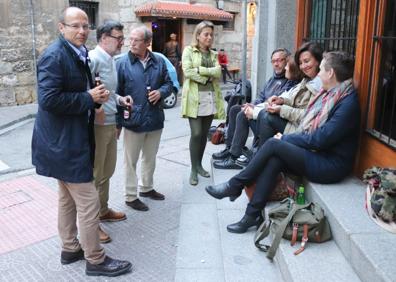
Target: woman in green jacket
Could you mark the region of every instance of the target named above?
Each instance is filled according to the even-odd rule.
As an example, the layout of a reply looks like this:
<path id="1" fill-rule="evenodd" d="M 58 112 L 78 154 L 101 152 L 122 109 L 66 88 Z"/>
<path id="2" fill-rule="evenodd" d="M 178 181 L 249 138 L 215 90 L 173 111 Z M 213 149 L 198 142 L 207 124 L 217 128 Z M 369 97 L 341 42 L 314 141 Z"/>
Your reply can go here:
<path id="1" fill-rule="evenodd" d="M 182 99 L 182 116 L 189 119 L 191 134 L 189 146 L 190 150 L 191 166 L 190 185 L 198 185 L 198 174 L 204 177 L 210 177 L 210 173 L 202 167 L 202 160 L 207 141 L 207 134 L 212 122 L 213 118 L 224 119 L 225 117 L 224 104 L 218 81 L 221 75 L 221 68 L 218 62 L 217 53 L 211 50 L 214 33 L 214 24 L 208 21 L 203 21 L 197 25 L 194 31 L 191 45 L 184 49 L 182 57 L 182 67 L 185 79 L 183 84 Z"/>

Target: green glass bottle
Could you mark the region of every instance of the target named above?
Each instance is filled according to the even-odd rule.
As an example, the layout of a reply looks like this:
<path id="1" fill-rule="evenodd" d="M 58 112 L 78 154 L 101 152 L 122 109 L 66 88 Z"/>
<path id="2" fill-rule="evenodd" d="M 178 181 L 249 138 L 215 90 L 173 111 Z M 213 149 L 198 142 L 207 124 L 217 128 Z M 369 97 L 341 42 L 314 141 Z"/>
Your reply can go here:
<path id="1" fill-rule="evenodd" d="M 298 189 L 296 200 L 296 202 L 298 205 L 302 205 L 305 204 L 305 191 L 304 186 L 300 186 Z"/>

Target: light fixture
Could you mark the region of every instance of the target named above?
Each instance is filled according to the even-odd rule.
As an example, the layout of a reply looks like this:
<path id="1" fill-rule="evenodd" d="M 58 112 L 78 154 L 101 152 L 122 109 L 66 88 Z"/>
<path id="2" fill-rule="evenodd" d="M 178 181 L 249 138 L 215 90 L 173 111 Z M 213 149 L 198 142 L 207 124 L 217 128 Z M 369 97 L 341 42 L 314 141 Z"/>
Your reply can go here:
<path id="1" fill-rule="evenodd" d="M 216 0 L 217 6 L 217 8 L 223 10 L 224 8 L 224 1 L 222 0 Z"/>

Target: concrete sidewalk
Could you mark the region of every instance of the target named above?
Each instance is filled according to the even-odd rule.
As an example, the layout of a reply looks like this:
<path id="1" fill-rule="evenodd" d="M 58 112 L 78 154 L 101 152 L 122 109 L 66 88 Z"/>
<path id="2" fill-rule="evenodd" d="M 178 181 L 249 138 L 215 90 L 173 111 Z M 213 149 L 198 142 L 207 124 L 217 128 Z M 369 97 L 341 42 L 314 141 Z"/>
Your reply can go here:
<path id="1" fill-rule="evenodd" d="M 212 170 L 210 180 L 199 176 L 199 183 L 196 187 L 189 184 L 189 172 L 184 177 L 181 204 L 181 212 L 176 263 L 176 272 L 175 281 L 181 282 L 190 281 L 210 282 L 231 281 L 256 281 L 279 282 L 283 281 L 277 266 L 266 258 L 264 253 L 258 250 L 253 243 L 255 231 L 254 227 L 244 234 L 235 234 L 227 232 L 226 225 L 239 221 L 243 215 L 248 201 L 247 197 L 243 195 L 234 202 L 230 202 L 228 198 L 221 200 L 217 200 L 207 194 L 204 187 L 214 182 L 218 183 L 226 181 L 233 175 L 239 171 L 235 170 L 225 170 L 219 173 L 211 169 L 211 154 L 222 149 L 223 145 L 216 146 L 209 142 L 205 151 L 204 164 L 205 169 Z"/>
<path id="2" fill-rule="evenodd" d="M 117 167 L 111 181 L 109 207 L 127 213 L 127 221 L 102 224 L 112 238 L 112 242 L 104 245 L 107 254 L 113 257 L 130 260 L 133 265 L 133 272 L 116 278 L 98 277 L 89 277 L 85 275 L 85 261 L 80 261 L 67 266 L 60 265 L 60 244 L 57 232 L 57 184 L 55 179 L 37 176 L 33 168 L 13 173 L 8 173 L 0 176 L 0 281 L 110 281 L 174 281 L 175 264 L 180 213 L 180 202 L 183 176 L 188 165 L 177 161 L 180 151 L 188 150 L 187 132 L 188 122 L 180 117 L 180 108 L 166 110 L 166 120 L 157 160 L 157 168 L 155 172 L 155 188 L 166 195 L 165 201 L 155 201 L 148 199 L 142 199 L 151 209 L 147 212 L 140 212 L 133 210 L 124 204 L 124 187 L 123 146 L 121 137 L 118 146 Z M 26 125 L 17 127 L 21 121 L 28 119 L 31 125 L 30 115 L 36 111 L 37 105 L 1 108 L 2 130 L 7 130 L 7 134 L 0 135 L 4 144 L 15 146 L 14 138 L 17 135 L 21 138 L 31 137 L 31 132 L 27 135 L 14 134 L 26 129 Z M 26 150 L 24 160 L 30 163 L 30 151 Z"/>
<path id="3" fill-rule="evenodd" d="M 0 107 L 0 130 L 2 130 L 10 127 L 14 125 L 27 119 L 34 118 L 37 112 L 38 105 L 35 103 L 33 104 L 29 104 L 16 106 L 12 106 Z"/>

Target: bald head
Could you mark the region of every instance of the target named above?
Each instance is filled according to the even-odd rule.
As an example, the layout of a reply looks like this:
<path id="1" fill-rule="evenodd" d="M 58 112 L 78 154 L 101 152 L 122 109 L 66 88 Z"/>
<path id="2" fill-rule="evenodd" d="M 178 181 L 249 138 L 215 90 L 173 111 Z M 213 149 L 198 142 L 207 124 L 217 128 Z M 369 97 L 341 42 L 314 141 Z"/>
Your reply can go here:
<path id="1" fill-rule="evenodd" d="M 78 48 L 85 44 L 88 38 L 89 31 L 89 27 L 88 16 L 84 11 L 79 8 L 75 7 L 69 7 L 64 10 L 59 19 L 58 27 L 60 32 L 67 41 L 72 44 Z"/>
<path id="2" fill-rule="evenodd" d="M 87 19 L 88 21 L 88 17 L 86 13 L 81 9 L 77 7 L 66 7 L 62 12 L 59 18 L 59 23 L 63 23 L 68 19 L 66 18 L 74 15 L 77 13 L 78 14 L 84 15 Z"/>

